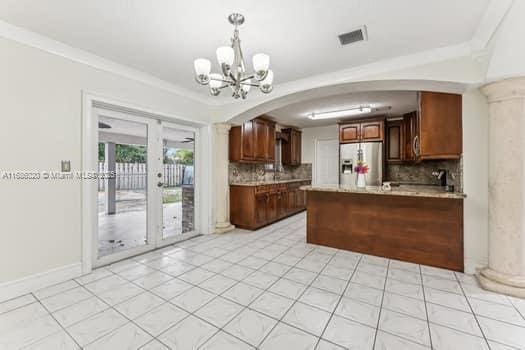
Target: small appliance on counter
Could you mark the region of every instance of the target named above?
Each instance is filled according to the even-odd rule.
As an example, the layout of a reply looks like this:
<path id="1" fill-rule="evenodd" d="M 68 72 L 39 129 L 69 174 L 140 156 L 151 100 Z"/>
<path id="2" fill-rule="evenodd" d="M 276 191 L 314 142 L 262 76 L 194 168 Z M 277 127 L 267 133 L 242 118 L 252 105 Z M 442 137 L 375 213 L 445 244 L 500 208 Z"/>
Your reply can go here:
<path id="1" fill-rule="evenodd" d="M 366 186 L 382 186 L 383 156 L 383 142 L 365 142 L 363 143 L 340 144 L 340 174 L 339 179 L 340 185 L 347 186 L 356 185 L 357 175 L 354 170 L 356 164 L 358 159 L 361 160 L 368 165 L 369 170 L 365 177 Z"/>

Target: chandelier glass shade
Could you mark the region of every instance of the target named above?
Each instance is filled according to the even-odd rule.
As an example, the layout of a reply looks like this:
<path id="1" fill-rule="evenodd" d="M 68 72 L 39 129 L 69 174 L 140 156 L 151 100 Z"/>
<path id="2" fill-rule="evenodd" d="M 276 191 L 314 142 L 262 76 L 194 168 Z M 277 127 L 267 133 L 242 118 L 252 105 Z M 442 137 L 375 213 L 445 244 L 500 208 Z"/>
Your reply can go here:
<path id="1" fill-rule="evenodd" d="M 243 55 L 241 50 L 238 26 L 244 23 L 244 16 L 240 14 L 234 13 L 228 17 L 229 22 L 235 27 L 231 41 L 231 46 L 222 46 L 216 49 L 216 57 L 221 69 L 221 73 L 211 73 L 211 61 L 204 58 L 198 58 L 194 60 L 195 77 L 196 81 L 200 84 L 209 86 L 210 94 L 214 96 L 218 96 L 224 88 L 230 87 L 232 91 L 232 96 L 237 99 L 240 98 L 245 99 L 251 87 L 257 87 L 264 93 L 270 93 L 273 88 L 273 72 L 269 69 L 270 65 L 270 57 L 264 53 L 255 54 L 252 58 L 253 73 L 247 73 Z"/>

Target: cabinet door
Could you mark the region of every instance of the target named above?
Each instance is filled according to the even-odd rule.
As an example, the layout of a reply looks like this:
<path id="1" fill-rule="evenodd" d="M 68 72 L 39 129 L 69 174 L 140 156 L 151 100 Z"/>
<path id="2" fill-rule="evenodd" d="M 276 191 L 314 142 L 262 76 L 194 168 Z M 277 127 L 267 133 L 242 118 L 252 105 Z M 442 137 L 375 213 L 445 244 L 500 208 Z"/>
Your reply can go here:
<path id="1" fill-rule="evenodd" d="M 294 165 L 300 165 L 301 163 L 302 140 L 302 133 L 298 131 L 294 130 L 292 134 L 295 134 L 295 139 L 293 157 L 293 161 Z"/>
<path id="2" fill-rule="evenodd" d="M 262 225 L 264 225 L 267 221 L 267 209 L 268 195 L 266 194 L 260 194 L 255 196 L 255 218 L 256 224 L 257 226 Z"/>
<path id="3" fill-rule="evenodd" d="M 387 162 L 392 164 L 396 163 L 400 163 L 403 159 L 404 143 L 403 120 L 387 122 L 386 133 L 386 140 Z"/>
<path id="4" fill-rule="evenodd" d="M 254 119 L 253 121 L 254 149 L 254 158 L 257 160 L 264 160 L 267 158 L 268 144 L 268 132 L 267 121 L 259 119 Z"/>
<path id="5" fill-rule="evenodd" d="M 253 160 L 255 156 L 254 149 L 254 121 L 250 120 L 243 123 L 242 127 L 241 136 L 241 160 Z"/>
<path id="6" fill-rule="evenodd" d="M 267 221 L 269 222 L 274 221 L 277 219 L 278 215 L 278 193 L 274 192 L 276 193 L 272 193 L 268 194 L 268 198 L 266 210 L 267 217 Z"/>
<path id="7" fill-rule="evenodd" d="M 460 158 L 462 151 L 462 96 L 455 94 L 431 92 L 420 92 L 419 96 L 420 102 L 420 116 L 419 120 L 420 140 L 419 142 L 420 146 L 419 159 L 456 159 Z"/>
<path id="8" fill-rule="evenodd" d="M 403 116 L 403 130 L 404 136 L 403 145 L 403 161 L 414 161 L 416 158 L 416 145 L 417 139 L 414 138 L 418 135 L 417 128 L 417 113 L 415 110 L 414 112 L 408 113 Z"/>
<path id="9" fill-rule="evenodd" d="M 289 213 L 297 210 L 296 203 L 297 189 L 294 189 L 287 192 L 288 197 L 287 210 Z"/>
<path id="10" fill-rule="evenodd" d="M 288 192 L 279 192 L 278 195 L 278 217 L 281 218 L 287 215 L 288 213 Z"/>
<path id="11" fill-rule="evenodd" d="M 344 124 L 340 126 L 340 143 L 358 143 L 360 140 L 360 130 L 361 124 L 357 123 L 355 124 Z"/>
<path id="12" fill-rule="evenodd" d="M 373 122 L 365 122 L 361 123 L 360 135 L 362 141 L 383 141 L 383 135 L 384 123 L 381 121 L 375 121 Z"/>
<path id="13" fill-rule="evenodd" d="M 266 153 L 265 157 L 268 162 L 272 162 L 275 161 L 275 144 L 276 140 L 275 125 L 274 123 L 268 123 L 266 128 L 267 132 L 267 141 L 266 145 L 267 145 Z"/>

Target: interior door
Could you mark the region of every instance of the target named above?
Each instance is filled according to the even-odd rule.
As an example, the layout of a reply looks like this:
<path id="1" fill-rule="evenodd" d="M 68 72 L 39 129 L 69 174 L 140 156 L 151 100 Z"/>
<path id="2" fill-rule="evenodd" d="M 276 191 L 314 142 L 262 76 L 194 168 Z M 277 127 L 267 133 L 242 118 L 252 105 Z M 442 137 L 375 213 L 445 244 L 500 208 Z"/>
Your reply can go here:
<path id="1" fill-rule="evenodd" d="M 339 184 L 339 174 L 338 170 L 339 166 L 339 141 L 336 139 L 329 139 L 327 140 L 316 140 L 315 147 L 315 157 L 314 161 L 315 175 L 315 184 L 321 185 L 324 184 Z"/>

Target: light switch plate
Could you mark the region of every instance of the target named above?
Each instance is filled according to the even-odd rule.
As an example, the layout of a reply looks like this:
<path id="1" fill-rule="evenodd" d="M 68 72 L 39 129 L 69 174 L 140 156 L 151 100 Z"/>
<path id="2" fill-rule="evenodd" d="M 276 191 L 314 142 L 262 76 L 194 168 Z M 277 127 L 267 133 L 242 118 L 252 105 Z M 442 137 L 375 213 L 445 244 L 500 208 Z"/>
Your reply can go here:
<path id="1" fill-rule="evenodd" d="M 62 160 L 61 163 L 61 172 L 70 172 L 71 170 L 71 162 L 68 160 Z"/>

